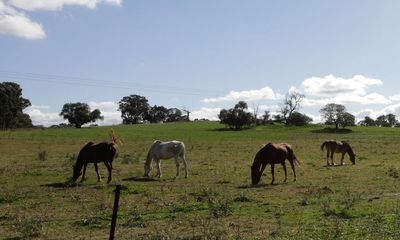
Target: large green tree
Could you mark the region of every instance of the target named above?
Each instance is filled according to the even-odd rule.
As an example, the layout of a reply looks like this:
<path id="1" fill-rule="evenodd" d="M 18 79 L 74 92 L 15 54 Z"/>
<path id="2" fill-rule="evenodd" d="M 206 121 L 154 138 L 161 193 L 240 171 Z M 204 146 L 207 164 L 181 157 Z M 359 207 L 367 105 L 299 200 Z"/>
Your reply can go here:
<path id="1" fill-rule="evenodd" d="M 22 97 L 22 90 L 19 85 L 19 84 L 11 82 L 2 82 L 0 85 L 0 125 L 1 129 L 6 129 L 20 127 L 31 127 L 32 125 L 29 115 L 23 113 L 22 110 L 31 105 L 30 101 Z"/>
<path id="2" fill-rule="evenodd" d="M 168 116 L 168 109 L 163 106 L 159 106 L 155 105 L 154 106 L 150 108 L 147 115 L 145 119 L 151 122 L 152 123 L 157 123 L 166 121 L 166 120 Z"/>
<path id="3" fill-rule="evenodd" d="M 226 110 L 225 108 L 221 110 L 219 115 L 218 116 L 220 120 L 220 122 L 227 125 L 231 128 L 238 130 L 242 129 L 245 126 L 251 126 L 251 125 L 254 121 L 253 115 L 251 113 L 247 112 L 247 103 L 243 101 L 238 102 L 234 107 L 234 108 Z"/>
<path id="4" fill-rule="evenodd" d="M 295 112 L 291 112 L 293 113 L 287 118 L 287 124 L 290 125 L 299 126 L 303 126 L 307 125 L 313 121 L 313 119 L 304 114 L 300 113 L 296 111 Z"/>
<path id="5" fill-rule="evenodd" d="M 351 114 L 347 112 L 346 113 L 346 108 L 344 105 L 332 103 L 328 103 L 330 104 L 325 105 L 320 111 L 321 114 L 323 119 L 325 119 L 325 124 L 331 125 L 334 124 L 336 130 L 340 125 L 344 128 L 347 126 L 354 126 L 355 124 L 355 117 Z"/>
<path id="6" fill-rule="evenodd" d="M 124 97 L 123 97 L 119 103 L 119 109 L 121 112 L 121 116 L 123 120 L 123 124 L 136 124 L 141 122 L 144 121 L 149 112 L 150 108 L 148 101 L 144 96 L 136 95 L 132 95 Z"/>
<path id="7" fill-rule="evenodd" d="M 87 123 L 94 122 L 98 120 L 103 118 L 99 109 L 96 109 L 90 112 L 90 108 L 88 104 L 84 103 L 76 102 L 78 103 L 70 103 L 64 104 L 64 105 L 60 114 L 65 119 L 66 119 L 77 128 L 81 128 L 81 126 Z"/>

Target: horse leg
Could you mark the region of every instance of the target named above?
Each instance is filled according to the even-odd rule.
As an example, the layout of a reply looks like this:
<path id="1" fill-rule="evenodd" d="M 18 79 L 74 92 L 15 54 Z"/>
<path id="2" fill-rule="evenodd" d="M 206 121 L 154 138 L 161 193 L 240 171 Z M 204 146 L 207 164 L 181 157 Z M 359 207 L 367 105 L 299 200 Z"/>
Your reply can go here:
<path id="1" fill-rule="evenodd" d="M 160 161 L 161 163 L 160 159 L 156 158 L 155 160 L 156 160 L 157 169 L 157 173 L 156 177 L 161 178 L 161 172 Z"/>
<path id="2" fill-rule="evenodd" d="M 183 163 L 185 168 L 185 178 L 189 177 L 188 176 L 188 164 L 184 154 L 180 157 L 183 159 Z"/>
<path id="3" fill-rule="evenodd" d="M 97 163 L 94 163 L 96 173 L 98 178 L 98 182 L 102 181 L 101 180 L 101 177 L 98 171 L 98 167 Z"/>
<path id="4" fill-rule="evenodd" d="M 84 163 L 82 177 L 81 182 L 83 182 L 85 178 L 85 174 L 87 165 L 87 163 Z"/>
<path id="5" fill-rule="evenodd" d="M 326 161 L 327 159 L 327 166 L 330 166 L 329 159 L 329 150 L 327 150 Z"/>
<path id="6" fill-rule="evenodd" d="M 175 157 L 174 158 L 176 166 L 176 177 L 180 176 L 179 175 L 179 166 L 180 166 L 178 157 L 177 156 Z"/>
<path id="7" fill-rule="evenodd" d="M 273 186 L 274 182 L 274 179 L 275 181 L 274 176 L 274 165 L 272 162 L 271 167 L 271 171 L 272 179 L 271 183 Z"/>
<path id="8" fill-rule="evenodd" d="M 331 165 L 334 166 L 335 166 L 335 164 L 333 160 L 334 151 L 332 151 L 330 155 L 331 161 Z"/>
<path id="9" fill-rule="evenodd" d="M 340 162 L 340 166 L 341 165 L 345 164 L 343 162 L 345 153 L 342 153 Z"/>
<path id="10" fill-rule="evenodd" d="M 110 183 L 112 179 L 112 168 L 109 162 L 107 161 L 104 162 L 104 163 L 107 168 L 109 175 L 108 174 L 108 179 L 107 183 Z"/>
<path id="11" fill-rule="evenodd" d="M 284 182 L 287 182 L 287 170 L 285 162 L 282 162 L 282 164 L 284 171 L 285 177 Z"/>
<path id="12" fill-rule="evenodd" d="M 292 169 L 293 171 L 294 177 L 294 181 L 297 181 L 297 178 L 294 164 L 293 160 L 291 161 L 289 161 Z"/>

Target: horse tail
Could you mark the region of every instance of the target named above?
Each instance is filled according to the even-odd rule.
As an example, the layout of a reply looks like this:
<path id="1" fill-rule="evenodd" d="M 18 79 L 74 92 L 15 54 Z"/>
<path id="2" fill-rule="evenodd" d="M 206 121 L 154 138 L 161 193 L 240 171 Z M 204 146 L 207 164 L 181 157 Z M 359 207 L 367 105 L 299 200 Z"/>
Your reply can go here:
<path id="1" fill-rule="evenodd" d="M 294 153 L 293 149 L 289 146 L 286 146 L 286 148 L 288 152 L 288 159 L 292 160 L 295 164 L 299 166 L 302 165 L 302 161 L 299 160 Z"/>
<path id="2" fill-rule="evenodd" d="M 327 141 L 324 141 L 321 146 L 321 149 L 322 151 L 327 143 Z"/>

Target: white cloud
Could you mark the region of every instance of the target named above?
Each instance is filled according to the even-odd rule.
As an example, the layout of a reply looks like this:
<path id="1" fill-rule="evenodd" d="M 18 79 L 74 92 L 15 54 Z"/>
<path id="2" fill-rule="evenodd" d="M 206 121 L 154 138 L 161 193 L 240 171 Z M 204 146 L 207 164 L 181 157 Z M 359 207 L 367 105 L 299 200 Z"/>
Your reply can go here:
<path id="1" fill-rule="evenodd" d="M 388 98 L 393 101 L 400 101 L 400 94 L 395 95 L 391 96 Z"/>
<path id="2" fill-rule="evenodd" d="M 282 95 L 279 94 L 274 92 L 270 87 L 267 86 L 263 88 L 258 90 L 235 91 L 230 91 L 226 96 L 213 98 L 208 98 L 201 100 L 201 102 L 208 103 L 218 103 L 226 101 L 247 101 L 268 100 L 276 100 L 282 98 Z"/>
<path id="3" fill-rule="evenodd" d="M 115 102 L 110 101 L 98 102 L 93 102 L 93 101 L 88 103 L 91 110 L 98 109 L 101 111 L 101 115 L 105 118 L 101 121 L 97 121 L 96 124 L 101 125 L 114 125 L 121 124 L 122 122 L 121 113 L 118 109 L 118 104 Z"/>
<path id="4" fill-rule="evenodd" d="M 122 0 L 8 0 L 7 3 L 17 8 L 29 11 L 46 10 L 61 10 L 64 6 L 71 5 L 81 6 L 86 7 L 91 9 L 96 8 L 97 5 L 104 3 L 118 6 L 122 6 Z"/>
<path id="5" fill-rule="evenodd" d="M 202 107 L 201 109 L 197 110 L 191 112 L 190 117 L 191 120 L 198 119 L 207 119 L 213 121 L 219 120 L 218 115 L 220 112 L 222 108 L 210 108 Z"/>
<path id="6" fill-rule="evenodd" d="M 376 93 L 373 93 L 363 96 L 347 94 L 340 94 L 334 97 L 330 98 L 315 99 L 309 98 L 304 99 L 302 103 L 302 105 L 306 107 L 317 106 L 323 106 L 329 103 L 333 103 L 345 105 L 348 104 L 359 104 L 364 105 L 381 104 L 385 105 L 387 104 L 391 104 L 392 102 L 391 100 L 380 94 Z"/>
<path id="7" fill-rule="evenodd" d="M 21 12 L 17 11 L 11 7 L 6 5 L 3 1 L 0 1 L 0 34 L 14 35 L 15 36 L 33 40 L 37 39 L 41 39 L 46 36 L 44 31 L 42 25 L 29 19 L 26 15 Z"/>
<path id="8" fill-rule="evenodd" d="M 59 116 L 59 112 L 45 112 L 42 110 L 50 108 L 46 106 L 40 106 L 38 107 L 34 105 L 32 105 L 24 110 L 24 113 L 28 114 L 30 117 L 32 121 L 33 125 L 42 125 L 47 127 L 53 125 L 57 125 L 61 123 L 66 123 L 68 122 L 62 118 L 64 117 Z"/>
<path id="9" fill-rule="evenodd" d="M 68 123 L 68 121 L 63 119 L 63 117 L 59 115 L 59 112 L 52 112 L 50 106 L 36 105 L 32 105 L 24 110 L 24 113 L 28 114 L 31 118 L 33 125 L 42 125 L 46 127 L 53 125 L 57 125 L 61 123 Z M 107 102 L 90 102 L 89 106 L 91 110 L 98 109 L 101 111 L 101 115 L 105 118 L 103 120 L 99 120 L 94 123 L 88 123 L 87 125 L 93 124 L 104 125 L 116 125 L 122 123 L 121 114 L 118 110 L 118 104 L 114 102 L 109 101 Z"/>
<path id="10" fill-rule="evenodd" d="M 15 36 L 32 40 L 41 39 L 45 38 L 46 36 L 43 26 L 39 23 L 32 20 L 26 15 L 24 11 L 50 10 L 48 11 L 60 10 L 67 5 L 74 5 L 81 6 L 93 9 L 99 4 L 105 3 L 118 6 L 122 6 L 122 0 L 0 0 L 0 34 L 12 35 Z"/>
<path id="11" fill-rule="evenodd" d="M 360 75 L 356 75 L 351 78 L 346 79 L 332 75 L 328 75 L 324 77 L 312 77 L 304 80 L 301 85 L 307 95 L 316 96 L 332 96 L 340 94 L 356 95 L 358 96 L 367 94 L 366 90 L 371 86 L 376 85 L 380 85 L 384 82 L 378 79 L 370 78 Z"/>

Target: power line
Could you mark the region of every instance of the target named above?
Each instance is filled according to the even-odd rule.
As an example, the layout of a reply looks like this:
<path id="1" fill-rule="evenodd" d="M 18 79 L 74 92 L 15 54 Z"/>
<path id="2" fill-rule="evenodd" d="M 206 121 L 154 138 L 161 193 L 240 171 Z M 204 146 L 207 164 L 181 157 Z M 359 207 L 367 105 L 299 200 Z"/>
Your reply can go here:
<path id="1" fill-rule="evenodd" d="M 77 86 L 101 87 L 104 88 L 127 89 L 142 90 L 152 92 L 171 94 L 193 95 L 199 96 L 220 95 L 213 91 L 205 89 L 189 88 L 177 87 L 173 86 L 159 85 L 144 84 L 140 82 L 129 81 L 116 81 L 102 80 L 90 78 L 71 76 L 54 75 L 48 74 L 26 72 L 0 71 L 0 80 L 5 81 L 15 80 L 25 81 L 42 82 L 54 84 L 61 84 Z"/>

